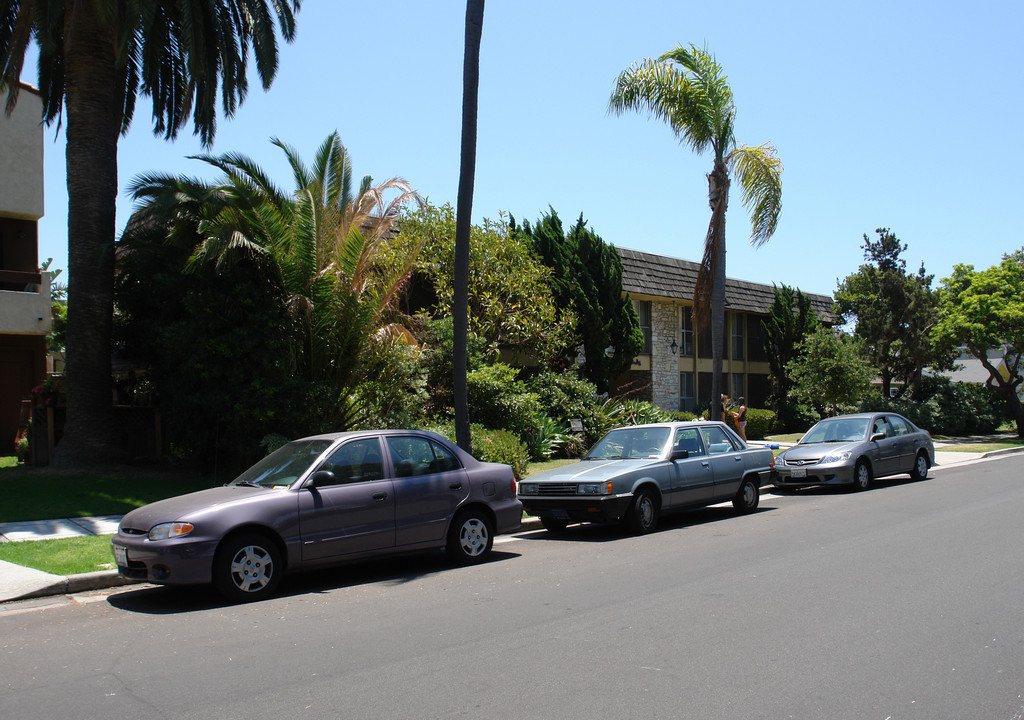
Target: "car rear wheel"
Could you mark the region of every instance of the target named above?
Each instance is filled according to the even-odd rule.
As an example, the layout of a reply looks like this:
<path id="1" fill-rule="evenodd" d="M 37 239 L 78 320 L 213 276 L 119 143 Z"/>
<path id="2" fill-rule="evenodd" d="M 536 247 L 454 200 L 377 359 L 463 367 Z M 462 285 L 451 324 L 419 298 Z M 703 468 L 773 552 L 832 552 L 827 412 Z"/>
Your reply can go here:
<path id="1" fill-rule="evenodd" d="M 759 501 L 759 489 L 757 484 L 751 479 L 745 477 L 733 501 L 733 506 L 736 511 L 741 514 L 749 513 L 753 511 L 758 507 Z"/>
<path id="2" fill-rule="evenodd" d="M 658 520 L 658 502 L 650 490 L 642 489 L 636 493 L 627 515 L 627 524 L 634 534 L 646 534 L 651 532 L 656 528 Z"/>
<path id="3" fill-rule="evenodd" d="M 479 563 L 486 559 L 492 549 L 494 532 L 490 520 L 481 511 L 471 509 L 459 513 L 455 518 L 449 530 L 446 545 L 446 551 L 450 559 L 456 563 L 465 565 Z"/>
<path id="4" fill-rule="evenodd" d="M 279 549 L 271 539 L 258 533 L 247 533 L 227 539 L 217 552 L 213 567 L 213 581 L 216 588 L 224 597 L 233 602 L 244 602 L 262 599 L 272 594 L 280 582 L 284 569 Z"/>
<path id="5" fill-rule="evenodd" d="M 853 491 L 862 491 L 868 489 L 872 480 L 872 474 L 871 469 L 866 461 L 862 460 L 857 462 L 854 471 Z"/>
<path id="6" fill-rule="evenodd" d="M 924 452 L 919 452 L 915 459 L 914 465 L 910 473 L 911 480 L 918 481 L 927 479 L 927 477 L 929 466 L 927 458 Z"/>

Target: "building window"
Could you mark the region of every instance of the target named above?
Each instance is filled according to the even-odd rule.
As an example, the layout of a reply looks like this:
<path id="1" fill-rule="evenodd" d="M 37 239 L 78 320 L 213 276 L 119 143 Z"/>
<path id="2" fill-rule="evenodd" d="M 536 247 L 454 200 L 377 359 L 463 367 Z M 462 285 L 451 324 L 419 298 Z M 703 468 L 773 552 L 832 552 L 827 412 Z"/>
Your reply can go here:
<path id="1" fill-rule="evenodd" d="M 741 313 L 733 313 L 731 325 L 732 351 L 731 359 L 740 360 L 744 359 L 744 335 L 745 315 Z"/>
<path id="2" fill-rule="evenodd" d="M 694 372 L 682 372 L 680 375 L 680 395 L 679 410 L 688 412 L 696 413 L 697 405 Z"/>
<path id="3" fill-rule="evenodd" d="M 693 328 L 693 312 L 692 307 L 683 307 L 681 317 L 681 340 L 679 352 L 680 356 L 687 357 L 694 357 L 694 346 L 695 338 Z"/>
<path id="4" fill-rule="evenodd" d="M 651 324 L 651 301 L 638 301 L 637 310 L 640 328 L 643 334 L 644 342 L 641 353 L 646 354 L 650 354 L 652 345 Z"/>
<path id="5" fill-rule="evenodd" d="M 747 346 L 748 359 L 757 362 L 764 362 L 768 361 L 768 354 L 765 347 L 765 335 L 764 331 L 763 318 L 759 317 L 750 317 L 747 326 L 748 339 Z"/>
<path id="6" fill-rule="evenodd" d="M 730 384 L 731 393 L 730 397 L 733 402 L 737 401 L 741 397 L 745 397 L 747 393 L 745 389 L 745 375 L 740 373 L 730 373 L 731 381 L 731 386 Z"/>

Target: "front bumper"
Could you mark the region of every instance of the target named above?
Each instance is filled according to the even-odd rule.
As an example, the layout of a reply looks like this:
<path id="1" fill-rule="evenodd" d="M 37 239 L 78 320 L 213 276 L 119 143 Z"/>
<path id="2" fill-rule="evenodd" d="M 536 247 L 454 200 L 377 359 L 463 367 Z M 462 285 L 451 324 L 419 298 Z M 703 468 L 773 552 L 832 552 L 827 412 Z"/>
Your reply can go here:
<path id="1" fill-rule="evenodd" d="M 526 513 L 543 518 L 581 522 L 598 522 L 611 523 L 623 520 L 634 498 L 632 493 L 617 495 L 558 497 L 519 496 Z"/>
<path id="2" fill-rule="evenodd" d="M 121 576 L 129 579 L 160 584 L 202 584 L 211 582 L 213 558 L 218 544 L 216 539 L 186 538 L 151 541 L 144 536 L 118 532 L 111 541 L 118 572 Z M 118 548 L 123 548 L 123 556 Z"/>
<path id="3" fill-rule="evenodd" d="M 837 463 L 806 465 L 801 467 L 781 466 L 777 463 L 771 472 L 770 480 L 772 484 L 778 487 L 800 487 L 818 485 L 842 485 L 854 483 L 854 466 L 845 464 Z"/>

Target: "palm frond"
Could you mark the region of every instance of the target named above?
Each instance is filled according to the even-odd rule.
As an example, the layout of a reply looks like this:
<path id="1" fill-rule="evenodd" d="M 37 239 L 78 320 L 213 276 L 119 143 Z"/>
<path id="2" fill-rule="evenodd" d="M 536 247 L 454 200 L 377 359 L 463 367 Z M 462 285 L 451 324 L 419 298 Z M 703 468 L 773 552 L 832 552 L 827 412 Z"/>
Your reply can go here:
<path id="1" fill-rule="evenodd" d="M 751 242 L 758 246 L 766 242 L 775 232 L 781 210 L 781 197 L 782 193 L 781 176 L 783 167 L 774 147 L 770 145 L 764 144 L 756 147 L 737 146 L 729 156 L 729 161 L 741 186 L 744 205 L 751 214 L 752 226 Z"/>

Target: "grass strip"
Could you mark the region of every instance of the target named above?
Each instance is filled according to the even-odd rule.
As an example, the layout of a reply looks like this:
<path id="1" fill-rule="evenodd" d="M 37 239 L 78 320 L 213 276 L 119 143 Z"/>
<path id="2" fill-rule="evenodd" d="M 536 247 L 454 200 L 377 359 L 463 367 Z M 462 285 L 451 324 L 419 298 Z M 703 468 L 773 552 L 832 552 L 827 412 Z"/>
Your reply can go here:
<path id="1" fill-rule="evenodd" d="M 0 560 L 35 569 L 60 576 L 106 570 L 116 569 L 110 542 L 111 535 L 101 535 L 47 540 L 0 543 Z"/>
<path id="2" fill-rule="evenodd" d="M 152 476 L 116 472 L 93 475 L 62 475 L 49 472 L 41 473 L 31 468 L 0 468 L 0 522 L 9 522 L 123 514 L 148 503 L 221 484 L 208 478 L 184 477 L 167 474 Z"/>

